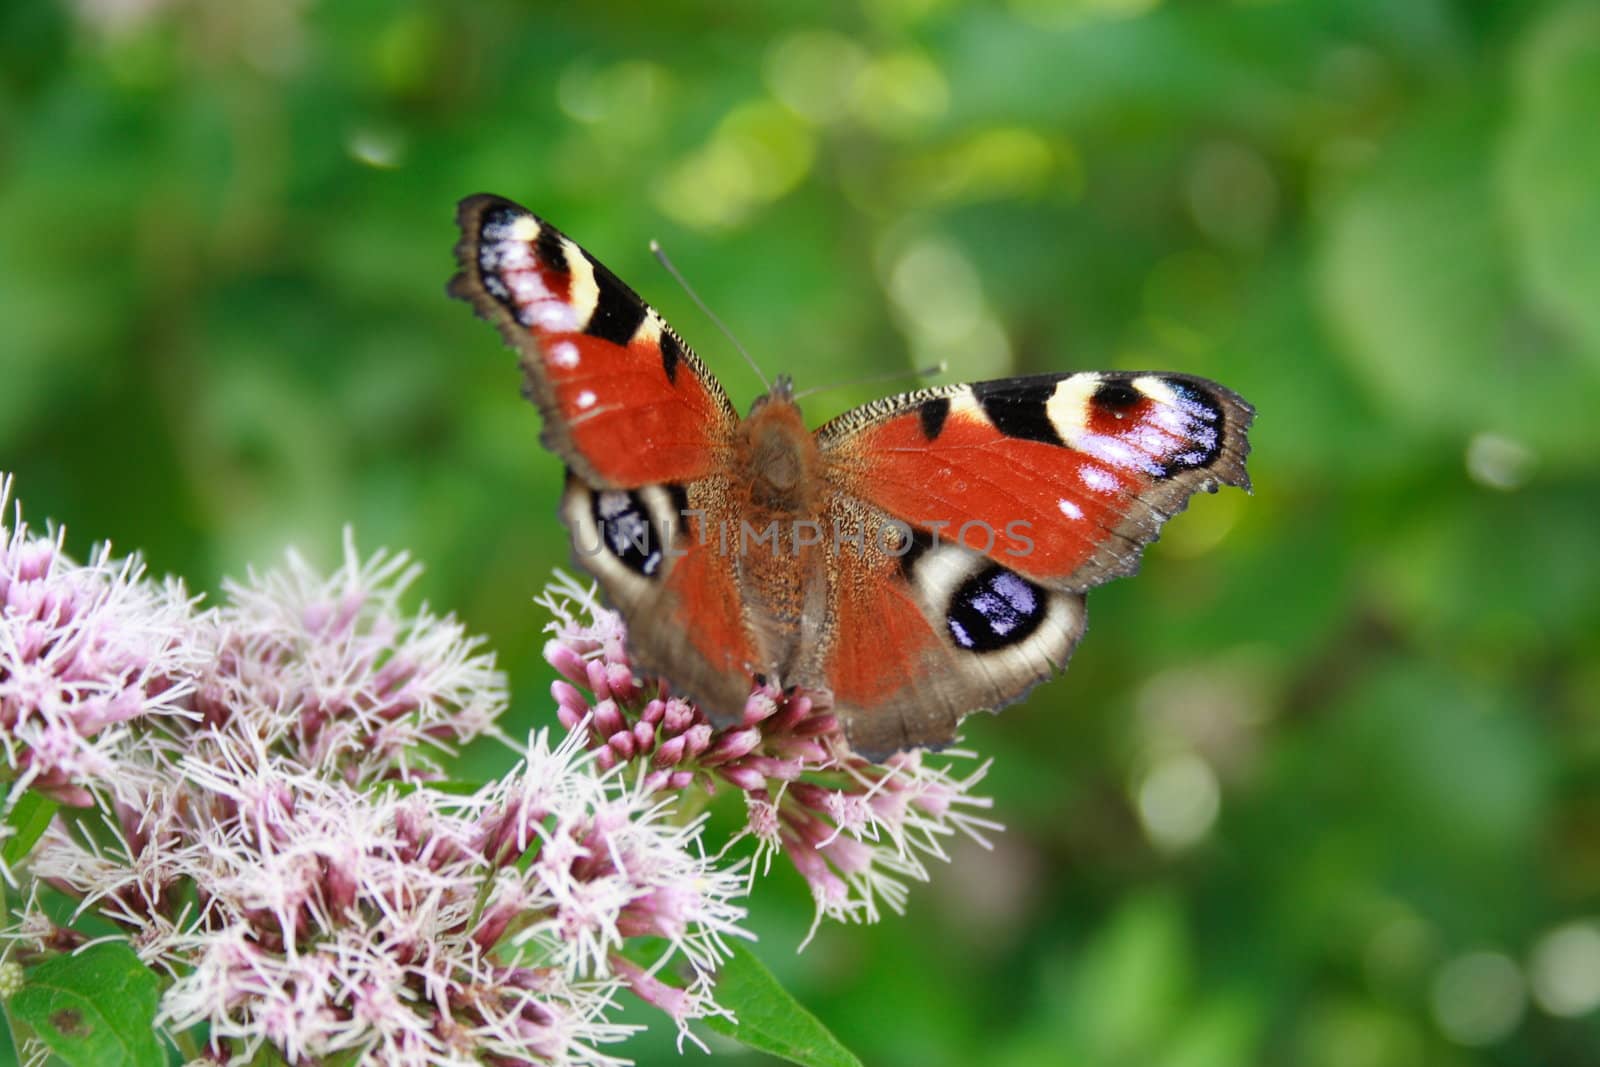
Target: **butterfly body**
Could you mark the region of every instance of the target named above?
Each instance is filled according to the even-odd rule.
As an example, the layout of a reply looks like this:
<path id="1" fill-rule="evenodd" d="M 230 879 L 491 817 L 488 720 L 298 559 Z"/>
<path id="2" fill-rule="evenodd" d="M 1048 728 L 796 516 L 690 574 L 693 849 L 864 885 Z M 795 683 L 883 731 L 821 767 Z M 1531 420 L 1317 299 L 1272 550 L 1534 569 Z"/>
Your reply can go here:
<path id="1" fill-rule="evenodd" d="M 628 622 L 631 653 L 641 669 L 667 678 L 720 722 L 737 719 L 755 678 L 829 695 L 854 748 L 876 759 L 908 746 L 948 743 L 966 712 L 1007 704 L 1064 666 L 1085 625 L 1084 592 L 1137 566 L 1140 549 L 1193 492 L 1227 484 L 1249 487 L 1244 464 L 1252 409 L 1236 395 L 1204 379 L 1161 373 L 1050 374 L 920 390 L 857 408 L 813 431 L 807 427 L 787 377 L 780 378 L 741 420 L 709 371 L 651 307 L 559 231 L 508 200 L 482 195 L 462 201 L 458 273 L 450 289 L 495 323 L 521 357 L 528 393 L 545 415 L 544 441 L 570 469 L 561 508 L 577 557 Z"/>

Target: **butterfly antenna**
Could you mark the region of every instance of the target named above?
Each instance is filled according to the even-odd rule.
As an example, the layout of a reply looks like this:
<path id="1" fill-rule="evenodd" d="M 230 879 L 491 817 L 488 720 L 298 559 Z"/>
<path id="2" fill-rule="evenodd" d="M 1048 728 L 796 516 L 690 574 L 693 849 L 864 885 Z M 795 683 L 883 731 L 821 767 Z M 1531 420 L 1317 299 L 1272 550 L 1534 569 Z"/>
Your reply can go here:
<path id="1" fill-rule="evenodd" d="M 729 340 L 760 379 L 767 390 L 771 391 L 771 382 L 735 336 L 716 314 L 712 312 L 670 260 L 658 241 L 651 239 L 650 248 L 653 255 L 678 283 L 702 312 Z"/>
<path id="2" fill-rule="evenodd" d="M 918 379 L 936 377 L 949 369 L 946 361 L 941 361 L 914 371 L 893 371 L 852 380 L 813 387 L 796 393 L 793 397 L 796 401 L 815 394 L 829 390 L 903 379 L 908 377 Z"/>

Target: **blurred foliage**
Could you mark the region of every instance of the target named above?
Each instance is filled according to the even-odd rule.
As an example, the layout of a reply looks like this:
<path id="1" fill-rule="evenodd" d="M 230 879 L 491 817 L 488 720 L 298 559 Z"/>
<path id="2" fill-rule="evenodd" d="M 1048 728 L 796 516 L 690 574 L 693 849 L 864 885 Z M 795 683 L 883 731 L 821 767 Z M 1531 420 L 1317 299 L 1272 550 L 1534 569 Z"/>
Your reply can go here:
<path id="1" fill-rule="evenodd" d="M 1600 368 L 1600 14 L 1591 2 L 1071 0 L 549 4 L 275 0 L 9 0 L 0 7 L 0 453 L 33 517 L 65 520 L 76 552 L 105 536 L 206 588 L 293 543 L 329 561 L 348 521 L 366 546 L 406 546 L 429 565 L 426 595 L 490 637 L 513 676 L 517 727 L 551 721 L 534 590 L 568 554 L 554 514 L 560 475 L 493 331 L 444 296 L 458 197 L 494 190 L 548 215 L 644 292 L 706 355 L 742 407 L 759 383 L 646 253 L 655 236 L 769 371 L 795 370 L 805 388 L 948 359 L 952 378 L 1093 367 L 1168 368 L 1214 376 L 1256 403 L 1255 493 L 1199 499 L 1150 553 L 1142 576 L 1093 595 L 1094 625 L 1069 674 L 1002 717 L 973 720 L 967 743 L 996 760 L 991 782 L 1007 829 L 992 856 L 963 849 L 901 919 L 827 931 L 796 957 L 810 905 L 796 877 L 769 881 L 754 901 L 764 960 L 865 1062 L 877 1065 L 1556 1065 L 1600 1062 Z M 885 388 L 834 388 L 806 405 L 817 423 Z M 661 1028 L 630 1049 L 644 1063 L 675 1056 Z"/>

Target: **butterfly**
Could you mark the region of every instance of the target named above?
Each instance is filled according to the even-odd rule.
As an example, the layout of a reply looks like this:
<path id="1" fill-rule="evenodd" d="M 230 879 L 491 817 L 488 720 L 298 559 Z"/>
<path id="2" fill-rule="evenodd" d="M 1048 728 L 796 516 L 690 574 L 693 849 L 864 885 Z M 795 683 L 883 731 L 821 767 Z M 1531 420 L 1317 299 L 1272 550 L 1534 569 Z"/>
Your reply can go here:
<path id="1" fill-rule="evenodd" d="M 459 203 L 459 267 L 447 290 L 495 325 L 520 358 L 526 393 L 543 414 L 543 442 L 569 470 L 559 510 L 580 562 L 626 621 L 630 656 L 640 671 L 666 678 L 718 723 L 737 721 L 755 683 L 829 694 L 852 749 L 869 758 L 950 742 L 966 713 L 1008 705 L 1063 668 L 1085 629 L 1085 591 L 1137 568 L 1142 548 L 1195 491 L 1250 486 L 1245 466 L 1253 408 L 1236 394 L 1206 379 L 1173 373 L 1097 372 L 1043 374 L 921 389 L 856 407 L 811 432 L 802 418 L 789 377 L 779 377 L 743 418 L 693 349 L 636 293 L 557 228 L 510 200 L 480 193 Z"/>

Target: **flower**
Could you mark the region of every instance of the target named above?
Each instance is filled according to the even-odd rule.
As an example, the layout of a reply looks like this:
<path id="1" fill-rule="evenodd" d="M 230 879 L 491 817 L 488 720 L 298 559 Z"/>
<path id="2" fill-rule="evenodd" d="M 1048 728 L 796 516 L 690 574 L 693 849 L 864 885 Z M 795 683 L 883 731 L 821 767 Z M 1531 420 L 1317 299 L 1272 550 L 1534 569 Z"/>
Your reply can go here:
<path id="1" fill-rule="evenodd" d="M 403 555 L 358 556 L 348 533 L 341 567 L 324 577 L 293 553 L 284 568 L 226 585 L 226 601 L 208 611 L 161 617 L 159 656 L 145 647 L 137 672 L 112 659 L 111 676 L 172 713 L 118 751 L 117 790 L 98 816 L 53 823 L 29 858 L 30 874 L 122 928 L 144 962 L 170 975 L 157 1023 L 174 1032 L 205 1026 L 212 1060 L 242 1063 L 267 1044 L 291 1062 L 341 1055 L 401 1064 L 531 1063 L 609 1065 L 624 1062 L 603 1050 L 638 1027 L 611 1021 L 624 989 L 662 1007 L 685 1035 L 689 1019 L 723 1011 L 709 993 L 730 937 L 742 937 L 744 871 L 706 853 L 703 818 L 676 819 L 672 799 L 599 762 L 574 737 L 554 746 L 544 731 L 529 737 L 516 770 L 471 793 L 433 791 L 434 754 L 495 726 L 505 704 L 505 682 L 480 644 L 451 619 L 401 611 L 397 602 L 417 571 Z M 132 568 L 71 570 L 54 542 L 38 548 L 20 532 L 4 541 L 7 603 L 47 601 L 22 583 L 51 579 L 71 593 L 90 588 L 89 612 L 11 610 L 2 629 L 9 647 L 23 647 L 33 619 L 62 624 L 83 648 L 121 648 L 110 632 L 89 643 L 84 618 L 149 633 L 150 619 L 106 614 L 138 593 L 147 612 L 155 602 Z M 24 953 L 59 951 L 83 942 L 42 913 L 36 893 L 6 937 Z"/>
<path id="2" fill-rule="evenodd" d="M 92 803 L 91 786 L 117 786 L 119 758 L 130 724 L 144 716 L 189 716 L 185 702 L 199 658 L 187 641 L 192 605 L 179 582 L 157 584 L 147 579 L 137 558 L 114 560 L 107 545 L 96 547 L 85 564 L 78 564 L 63 551 L 63 530 L 48 538 L 32 535 L 17 509 L 10 529 L 3 525 L 11 494 L 11 478 L 0 475 L 0 702 L 0 748 L 12 782 L 6 809 L 24 789 L 34 788 L 65 804 L 86 807 Z"/>
<path id="3" fill-rule="evenodd" d="M 624 990 L 665 1013 L 686 1042 L 691 1020 L 733 1014 L 714 997 L 718 972 L 745 931 L 745 897 L 781 852 L 810 883 L 820 920 L 870 921 L 903 908 L 908 890 L 957 833 L 986 844 L 988 800 L 975 794 L 988 765 L 953 771 L 970 754 L 901 755 L 876 765 L 854 756 L 819 695 L 755 686 L 738 721 L 718 724 L 659 680 L 633 674 L 622 620 L 564 574 L 540 598 L 555 616 L 545 655 L 563 676 L 552 688 L 564 737 L 537 730 L 518 748 L 496 726 L 507 692 L 491 656 L 454 619 L 399 607 L 418 570 L 404 554 L 359 555 L 347 530 L 341 566 L 323 576 L 292 552 L 283 568 L 225 585 L 224 602 L 202 612 L 175 581 L 157 585 L 101 547 L 83 566 L 63 555 L 60 538 L 33 538 L 18 519 L 0 541 L 0 739 L 18 791 L 28 786 L 98 810 L 53 822 L 26 861 L 33 879 L 7 939 L 6 963 L 83 946 L 87 936 L 52 920 L 39 903 L 46 884 L 121 929 L 142 960 L 168 976 L 156 1025 L 174 1033 L 204 1028 L 208 1061 L 246 1063 L 267 1046 L 288 1062 L 343 1059 L 413 1065 L 624 1063 L 606 1050 L 638 1027 L 613 1021 Z M 516 768 L 474 791 L 437 786 L 440 754 L 485 733 L 518 750 Z M 744 798 L 745 827 L 712 849 L 702 800 L 719 791 Z M 753 853 L 733 858 L 745 837 Z"/>
<path id="4" fill-rule="evenodd" d="M 290 1061 L 348 1053 L 397 1064 L 516 1062 L 603 1064 L 619 1062 L 598 1050 L 635 1029 L 607 1021 L 624 986 L 664 1006 L 684 1033 L 689 1019 L 718 1010 L 707 993 L 731 936 L 741 936 L 743 873 L 714 866 L 701 849 L 703 820 L 674 824 L 667 804 L 612 775 L 594 775 L 590 756 L 570 744 L 552 749 L 544 732 L 533 736 L 519 770 L 467 796 L 385 786 L 364 790 L 274 757 L 264 745 L 213 729 L 177 765 L 182 788 L 149 798 L 152 825 L 179 831 L 129 835 L 122 826 L 105 828 L 114 845 L 95 845 L 97 835 L 54 825 L 34 858 L 35 874 L 128 928 L 142 959 L 174 976 L 161 1007 L 161 1022 L 178 1032 L 204 1024 L 222 1057 L 244 1063 L 268 1042 Z M 680 962 L 692 976 L 681 996 L 664 994 L 657 973 Z M 170 891 L 180 880 L 193 886 L 197 907 Z M 36 942 L 47 927 L 36 915 L 30 928 Z M 640 951 L 656 953 L 649 965 L 636 964 Z"/>
<path id="5" fill-rule="evenodd" d="M 414 616 L 401 612 L 399 601 L 421 571 L 405 554 L 378 553 L 363 561 L 346 529 L 343 564 L 329 577 L 320 577 L 298 553 L 289 552 L 285 569 L 223 585 L 229 601 L 205 615 L 196 639 L 206 652 L 194 704 L 208 723 L 248 736 L 268 737 L 281 752 L 309 771 L 341 775 L 353 784 L 389 778 L 412 780 L 437 776 L 436 756 L 494 728 L 506 704 L 505 680 L 490 655 L 452 617 L 435 617 L 425 606 Z"/>
<path id="6" fill-rule="evenodd" d="M 945 842 L 960 833 L 988 848 L 987 835 L 1002 828 L 982 814 L 993 802 L 974 793 L 990 766 L 986 761 L 960 775 L 955 768 L 974 754 L 954 748 L 934 756 L 918 752 L 896 754 L 878 765 L 854 755 L 821 695 L 781 691 L 767 684 L 754 687 L 739 721 L 716 726 L 693 703 L 674 696 L 665 680 L 636 677 L 626 653 L 626 629 L 619 615 L 599 604 L 596 591 L 559 572 L 537 601 L 553 615 L 544 657 L 563 676 L 551 686 L 561 723 L 594 753 L 598 765 L 609 768 L 637 766 L 647 788 L 663 791 L 736 789 L 745 796 L 746 824 L 736 839 L 753 838 L 757 848 L 746 869 L 750 879 L 769 870 L 772 857 L 782 851 L 806 879 L 817 905 L 812 935 L 822 919 L 876 922 L 880 901 L 898 914 L 903 911 L 909 881 L 928 881 L 927 859 L 949 860 Z"/>
<path id="7" fill-rule="evenodd" d="M 615 973 L 629 977 L 629 985 L 650 1003 L 664 1006 L 653 985 L 641 980 L 678 961 L 689 970 L 689 984 L 665 1007 L 684 1036 L 687 1020 L 710 1013 L 725 1014 L 707 994 L 721 963 L 729 956 L 727 938 L 753 936 L 743 929 L 745 882 L 740 865 L 720 865 L 703 850 L 704 815 L 683 823 L 673 822 L 673 801 L 637 783 L 630 785 L 618 769 L 597 776 L 570 774 L 572 768 L 586 769 L 596 758 L 581 745 L 582 734 L 572 733 L 553 751 L 541 733 L 521 768 L 484 793 L 486 840 L 504 842 L 491 853 L 505 869 L 535 844 L 538 852 L 529 868 L 537 880 L 519 887 L 519 925 L 510 941 L 534 958 L 552 963 L 574 978 Z M 631 946 L 656 940 L 665 943 L 644 972 L 627 954 Z M 575 788 L 551 790 L 551 781 L 571 783 Z"/>

